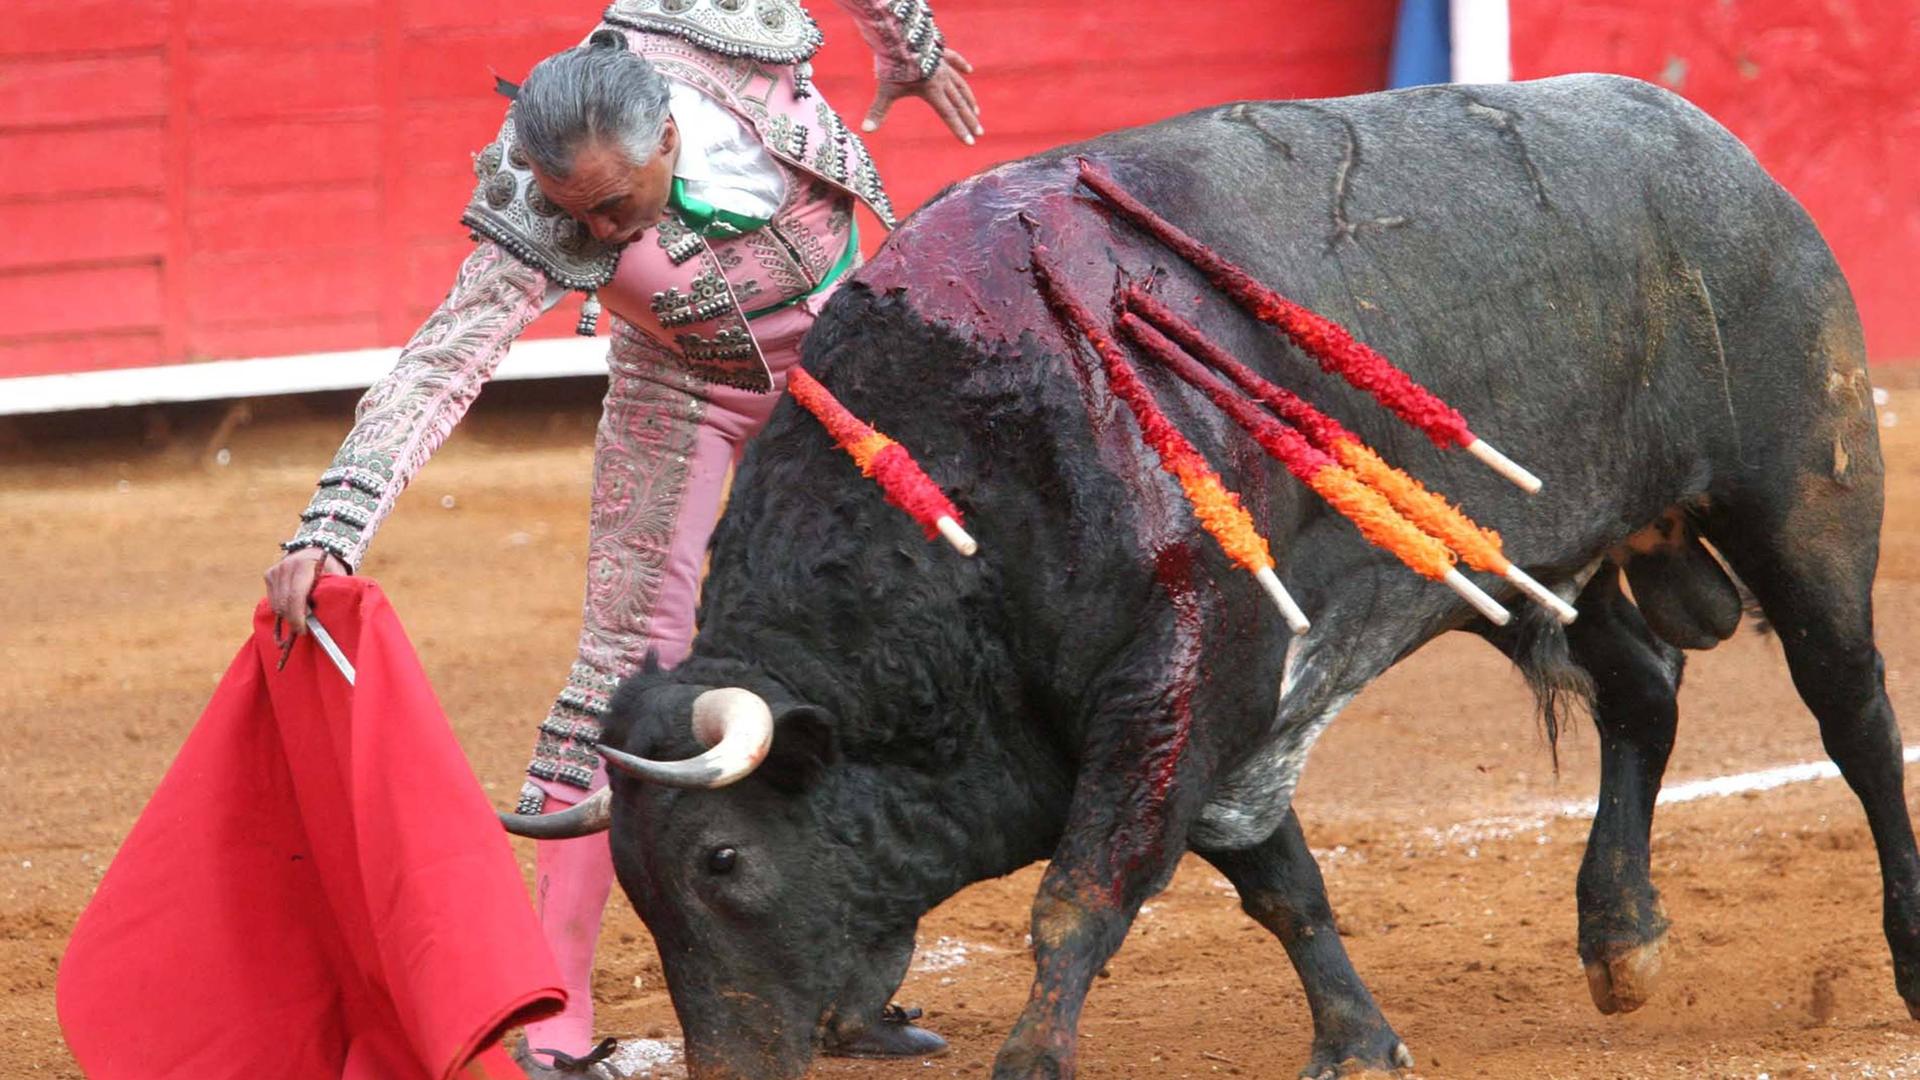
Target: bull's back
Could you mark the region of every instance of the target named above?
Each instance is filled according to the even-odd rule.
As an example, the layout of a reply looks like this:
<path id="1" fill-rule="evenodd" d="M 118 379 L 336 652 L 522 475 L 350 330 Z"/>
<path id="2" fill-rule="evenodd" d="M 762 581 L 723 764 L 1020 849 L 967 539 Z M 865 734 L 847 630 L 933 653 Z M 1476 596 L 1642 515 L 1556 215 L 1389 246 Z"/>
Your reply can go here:
<path id="1" fill-rule="evenodd" d="M 1162 292 L 1207 317 L 1208 327 L 1241 356 L 1319 401 L 1400 462 L 1474 505 L 1495 526 L 1556 538 L 1555 550 L 1525 553 L 1544 562 L 1574 558 L 1626 522 L 1651 520 L 1662 507 L 1769 455 L 1763 443 L 1813 395 L 1830 361 L 1811 356 L 1818 333 L 1858 333 L 1843 281 L 1811 221 L 1729 132 L 1679 97 L 1634 79 L 1586 75 L 1499 86 L 1438 87 L 1317 101 L 1243 103 L 1205 110 L 1006 165 L 955 186 L 904 224 L 859 278 L 967 341 L 990 370 L 1023 350 L 1068 355 L 1071 346 L 1031 286 L 1023 214 L 1061 258 L 1077 291 L 1102 308 L 1117 272 L 1163 274 Z M 1285 294 L 1339 321 L 1465 413 L 1475 430 L 1543 473 L 1548 493 L 1526 501 L 1456 456 L 1440 457 L 1425 441 L 1282 345 L 1274 333 L 1219 311 L 1221 302 L 1172 255 L 1105 214 L 1074 180 L 1077 157 L 1094 158 L 1148 204 Z M 1226 423 L 1201 406 L 1176 417 L 1210 450 L 1220 450 Z M 1193 398 L 1169 379 L 1166 389 L 1180 415 Z M 1072 368 L 1058 363 L 1048 377 L 1065 385 Z"/>

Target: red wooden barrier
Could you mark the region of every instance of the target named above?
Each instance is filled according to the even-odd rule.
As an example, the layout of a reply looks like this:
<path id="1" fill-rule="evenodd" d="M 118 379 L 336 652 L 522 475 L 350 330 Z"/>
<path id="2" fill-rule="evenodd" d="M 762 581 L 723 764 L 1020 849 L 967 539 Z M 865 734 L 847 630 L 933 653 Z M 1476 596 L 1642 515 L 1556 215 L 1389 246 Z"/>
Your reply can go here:
<path id="1" fill-rule="evenodd" d="M 1676 3 L 1671 0 L 1512 0 L 1512 29 L 1515 79 L 1576 71 L 1610 71 L 1643 78 L 1679 91 L 1729 127 L 1804 205 L 1824 233 L 1848 277 L 1865 325 L 1869 354 L 1876 362 L 1920 359 L 1920 307 L 1910 299 L 1909 268 L 1920 251 L 1920 34 L 1920 11 L 1911 0 L 1847 0 L 1829 3 L 1759 0 Z"/>
<path id="2" fill-rule="evenodd" d="M 456 219 L 471 187 L 470 155 L 493 136 L 504 104 L 490 92 L 492 70 L 517 79 L 541 56 L 578 40 L 592 25 L 598 6 L 585 0 L 9 0 L 0 46 L 0 264 L 0 377 L 399 344 L 443 294 L 468 242 Z M 949 182 L 992 163 L 1080 137 L 1234 97 L 1316 96 L 1372 89 L 1383 73 L 1394 0 L 1309 3 L 1280 17 L 1270 0 L 1229 0 L 1174 9 L 1138 0 L 948 0 L 936 9 L 951 40 L 974 61 L 989 136 L 971 150 L 952 141 L 918 102 L 903 102 L 871 143 L 900 209 L 910 209 Z M 871 54 L 828 0 L 812 2 L 829 40 L 817 64 L 819 86 L 852 123 L 871 101 Z M 564 309 L 539 323 L 536 335 L 566 334 L 574 316 Z"/>
<path id="3" fill-rule="evenodd" d="M 400 344 L 443 293 L 468 242 L 456 219 L 472 184 L 468 157 L 491 137 L 503 114 L 489 72 L 519 78 L 537 58 L 579 39 L 595 19 L 593 0 L 9 0 L 0 28 L 0 295 L 0 377 Z M 1674 82 L 1743 135 L 1825 227 L 1855 285 L 1877 359 L 1920 356 L 1920 306 L 1902 302 L 1903 265 L 1920 246 L 1920 116 L 1909 88 L 1920 82 L 1920 34 L 1901 0 L 1807 7 L 1774 0 L 1694 5 L 1625 0 L 1568 4 L 1514 0 L 1516 74 L 1604 68 Z M 955 143 L 918 102 L 904 102 L 870 143 L 902 211 L 981 167 L 1095 133 L 1234 98 L 1327 96 L 1375 89 L 1383 78 L 1395 0 L 1229 0 L 1178 6 L 1141 0 L 943 0 L 936 8 L 952 43 L 975 62 L 988 137 L 971 149 Z M 829 0 L 810 2 L 829 39 L 818 61 L 818 85 L 852 123 L 865 113 L 871 93 L 870 55 Z M 568 333 L 572 304 L 537 325 L 538 336 Z"/>

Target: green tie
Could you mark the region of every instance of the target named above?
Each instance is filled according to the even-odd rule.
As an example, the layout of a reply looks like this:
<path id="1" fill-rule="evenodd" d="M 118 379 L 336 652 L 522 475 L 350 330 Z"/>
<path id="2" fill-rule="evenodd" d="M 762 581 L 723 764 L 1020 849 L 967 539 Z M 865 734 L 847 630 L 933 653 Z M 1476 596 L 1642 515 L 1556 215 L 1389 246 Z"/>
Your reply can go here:
<path id="1" fill-rule="evenodd" d="M 689 228 L 710 240 L 723 240 L 732 239 L 764 227 L 771 219 L 740 214 L 717 207 L 688 193 L 682 178 L 675 176 L 671 182 L 669 204 Z"/>

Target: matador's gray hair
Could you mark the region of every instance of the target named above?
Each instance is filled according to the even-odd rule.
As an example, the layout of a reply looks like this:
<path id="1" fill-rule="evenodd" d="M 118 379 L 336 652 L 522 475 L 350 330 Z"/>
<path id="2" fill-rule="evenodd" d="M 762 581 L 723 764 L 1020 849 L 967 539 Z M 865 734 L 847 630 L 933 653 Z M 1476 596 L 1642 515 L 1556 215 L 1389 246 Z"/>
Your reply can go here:
<path id="1" fill-rule="evenodd" d="M 614 31 L 596 31 L 589 44 L 551 55 L 533 67 L 517 93 L 513 113 L 517 144 L 545 173 L 564 180 L 570 175 L 576 154 L 590 141 L 606 141 L 623 148 L 634 165 L 647 161 L 657 149 L 670 110 L 667 82 L 647 60 L 630 51 Z"/>

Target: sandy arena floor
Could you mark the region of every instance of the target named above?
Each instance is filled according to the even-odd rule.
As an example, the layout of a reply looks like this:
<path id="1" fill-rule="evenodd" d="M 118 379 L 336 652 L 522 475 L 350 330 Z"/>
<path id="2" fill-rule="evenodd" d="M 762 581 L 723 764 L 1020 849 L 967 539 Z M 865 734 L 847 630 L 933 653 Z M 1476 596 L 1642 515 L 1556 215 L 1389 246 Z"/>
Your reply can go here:
<path id="1" fill-rule="evenodd" d="M 1557 779 L 1518 678 L 1491 649 L 1464 637 L 1438 642 L 1367 691 L 1318 746 L 1298 802 L 1355 961 L 1429 1077 L 1920 1077 L 1920 1032 L 1895 995 L 1880 923 L 1876 863 L 1858 803 L 1836 779 L 1663 808 L 1655 823 L 1654 874 L 1674 923 L 1664 985 L 1651 1005 L 1628 1017 L 1604 1018 L 1591 1007 L 1574 949 L 1574 879 L 1586 822 L 1562 805 L 1592 799 L 1597 769 L 1591 730 L 1565 737 Z M 53 986 L 65 936 L 243 637 L 266 568 L 347 423 L 352 396 L 326 395 L 250 405 L 183 407 L 0 423 L 0 923 L 0 1077 L 78 1077 L 55 1022 Z M 367 568 L 394 599 L 473 763 L 499 804 L 510 801 L 536 724 L 565 673 L 577 627 L 594 393 L 578 385 L 496 388 L 404 499 Z M 1190 859 L 1168 892 L 1152 901 L 1085 1012 L 1082 1077 L 1291 1077 L 1308 1052 L 1305 1003 L 1278 943 L 1246 918 L 1212 868 Z M 917 967 L 900 995 L 954 1043 L 951 1056 L 927 1065 L 822 1063 L 823 1077 L 981 1077 L 1028 991 L 1027 904 L 1039 874 L 1032 869 L 967 891 L 926 918 Z M 1732 643 L 1691 660 L 1669 784 L 1821 758 L 1815 725 L 1792 691 L 1774 640 L 1744 630 Z M 1883 431 L 1891 478 L 1877 617 L 1894 703 L 1920 737 L 1920 411 Z M 606 1030 L 672 1039 L 678 1032 L 649 937 L 621 903 L 607 920 L 596 992 Z M 1920 395 L 1896 390 L 1882 423 Z"/>

